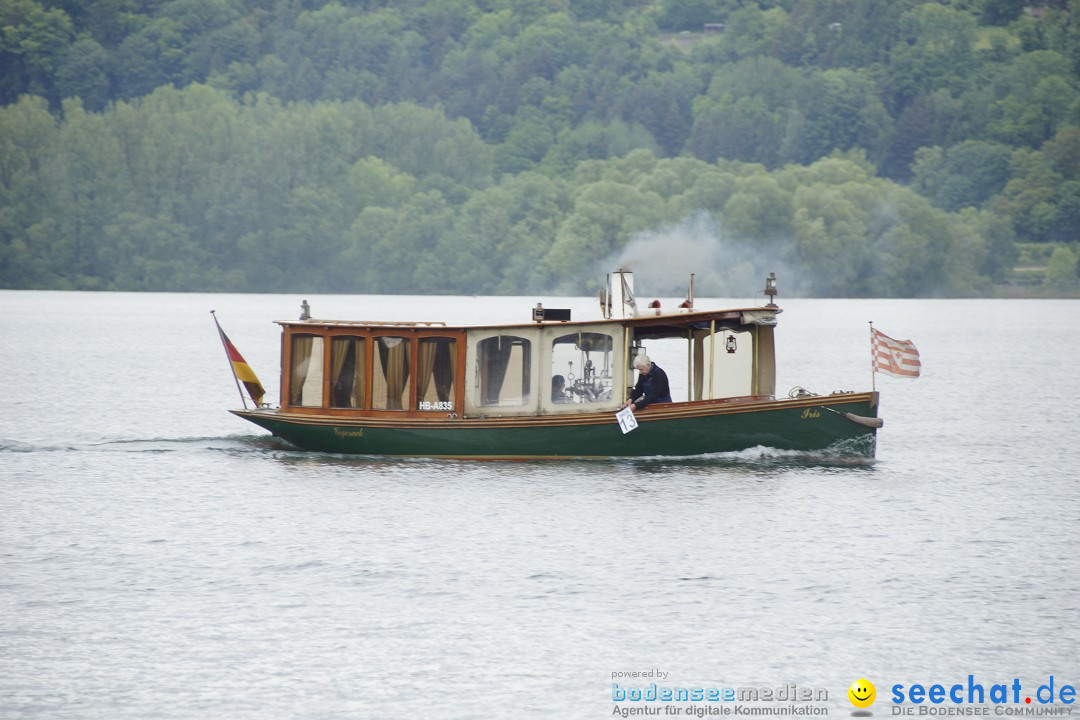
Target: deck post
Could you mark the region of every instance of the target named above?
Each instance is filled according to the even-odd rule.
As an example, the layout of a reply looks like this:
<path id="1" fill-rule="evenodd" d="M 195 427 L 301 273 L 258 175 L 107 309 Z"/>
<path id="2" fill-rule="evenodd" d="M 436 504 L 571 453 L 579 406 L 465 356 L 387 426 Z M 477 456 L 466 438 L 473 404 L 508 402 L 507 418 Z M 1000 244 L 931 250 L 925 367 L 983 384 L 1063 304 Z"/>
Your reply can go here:
<path id="1" fill-rule="evenodd" d="M 755 395 L 760 394 L 760 335 L 763 333 L 760 325 L 754 325 L 751 330 L 750 335 L 753 345 L 753 351 L 751 377 L 751 393 Z"/>
<path id="2" fill-rule="evenodd" d="M 708 399 L 714 399 L 713 379 L 714 377 L 715 351 L 715 318 L 710 321 L 710 347 L 709 354 L 710 358 L 709 363 L 709 395 Z"/>
<path id="3" fill-rule="evenodd" d="M 688 346 L 687 366 L 688 370 L 688 377 L 687 400 L 689 402 L 693 400 L 693 389 L 694 385 L 693 378 L 693 362 L 694 358 L 693 351 L 693 347 L 692 328 L 688 328 L 687 332 Z"/>

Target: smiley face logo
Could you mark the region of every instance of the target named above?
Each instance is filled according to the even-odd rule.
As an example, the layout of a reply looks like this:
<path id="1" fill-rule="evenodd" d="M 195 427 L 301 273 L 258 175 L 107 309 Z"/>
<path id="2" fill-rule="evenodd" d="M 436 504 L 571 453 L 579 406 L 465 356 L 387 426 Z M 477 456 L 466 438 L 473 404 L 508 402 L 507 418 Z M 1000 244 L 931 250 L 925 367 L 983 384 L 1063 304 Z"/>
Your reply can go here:
<path id="1" fill-rule="evenodd" d="M 870 706 L 876 698 L 876 690 L 873 684 L 865 679 L 861 678 L 850 686 L 847 693 L 850 701 L 856 708 L 866 708 Z"/>

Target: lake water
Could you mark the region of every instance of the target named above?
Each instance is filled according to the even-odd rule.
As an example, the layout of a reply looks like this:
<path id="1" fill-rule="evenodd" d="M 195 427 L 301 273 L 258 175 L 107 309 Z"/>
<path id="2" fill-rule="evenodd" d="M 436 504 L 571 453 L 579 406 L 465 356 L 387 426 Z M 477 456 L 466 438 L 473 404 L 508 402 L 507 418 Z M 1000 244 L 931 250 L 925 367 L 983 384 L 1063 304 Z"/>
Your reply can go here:
<path id="1" fill-rule="evenodd" d="M 808 687 L 828 690 L 827 713 L 850 716 L 847 687 L 862 676 L 877 684 L 876 716 L 889 717 L 891 685 L 1022 682 L 1026 694 L 1053 675 L 1058 685 L 1079 683 L 1080 591 L 1079 411 L 1080 301 L 974 301 L 786 300 L 777 333 L 779 393 L 799 384 L 819 393 L 870 386 L 868 320 L 893 337 L 914 339 L 922 354 L 925 375 L 914 382 L 878 377 L 883 427 L 875 461 L 816 458 L 761 449 L 707 458 L 530 463 L 387 461 L 298 452 L 225 411 L 240 402 L 209 312 L 215 309 L 227 333 L 277 399 L 278 330 L 270 321 L 298 316 L 300 296 L 52 293 L 0 291 L 0 365 L 6 378 L 0 425 L 0 718 L 605 718 L 631 703 L 613 702 L 613 681 L 623 686 Z M 573 307 L 575 319 L 593 316 L 594 299 L 309 296 L 315 317 L 483 322 L 528 320 L 534 302 Z M 683 716 L 725 703 L 634 703 L 676 709 Z M 614 672 L 658 670 L 666 677 L 612 680 Z"/>

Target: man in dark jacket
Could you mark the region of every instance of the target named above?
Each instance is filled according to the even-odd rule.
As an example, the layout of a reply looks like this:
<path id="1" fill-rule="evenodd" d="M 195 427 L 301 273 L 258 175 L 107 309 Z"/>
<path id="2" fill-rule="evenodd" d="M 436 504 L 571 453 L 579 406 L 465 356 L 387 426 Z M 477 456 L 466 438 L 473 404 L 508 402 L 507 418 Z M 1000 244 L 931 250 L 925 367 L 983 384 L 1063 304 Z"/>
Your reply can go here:
<path id="1" fill-rule="evenodd" d="M 635 386 L 625 407 L 633 407 L 635 411 L 640 410 L 655 402 L 672 402 L 667 375 L 661 368 L 651 361 L 647 355 L 642 354 L 635 357 L 633 363 L 634 368 L 638 370 L 639 375 Z"/>

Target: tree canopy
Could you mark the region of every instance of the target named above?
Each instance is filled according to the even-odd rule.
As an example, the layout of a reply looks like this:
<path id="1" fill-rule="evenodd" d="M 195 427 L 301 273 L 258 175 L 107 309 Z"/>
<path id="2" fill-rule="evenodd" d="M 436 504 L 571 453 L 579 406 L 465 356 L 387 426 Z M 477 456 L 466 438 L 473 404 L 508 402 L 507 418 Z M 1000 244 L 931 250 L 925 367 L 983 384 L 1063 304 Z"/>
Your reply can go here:
<path id="1" fill-rule="evenodd" d="M 1065 2 L 1021 3 L 1006 0 L 404 0 L 0 0 L 0 287 L 146 290 L 520 293 L 542 291 L 583 292 L 636 242 L 691 233 L 702 255 L 757 273 L 782 266 L 804 294 L 918 296 L 984 294 L 1009 277 L 1020 242 L 1054 245 L 1046 281 L 1058 289 L 1075 283 L 1080 200 L 1080 30 Z"/>

